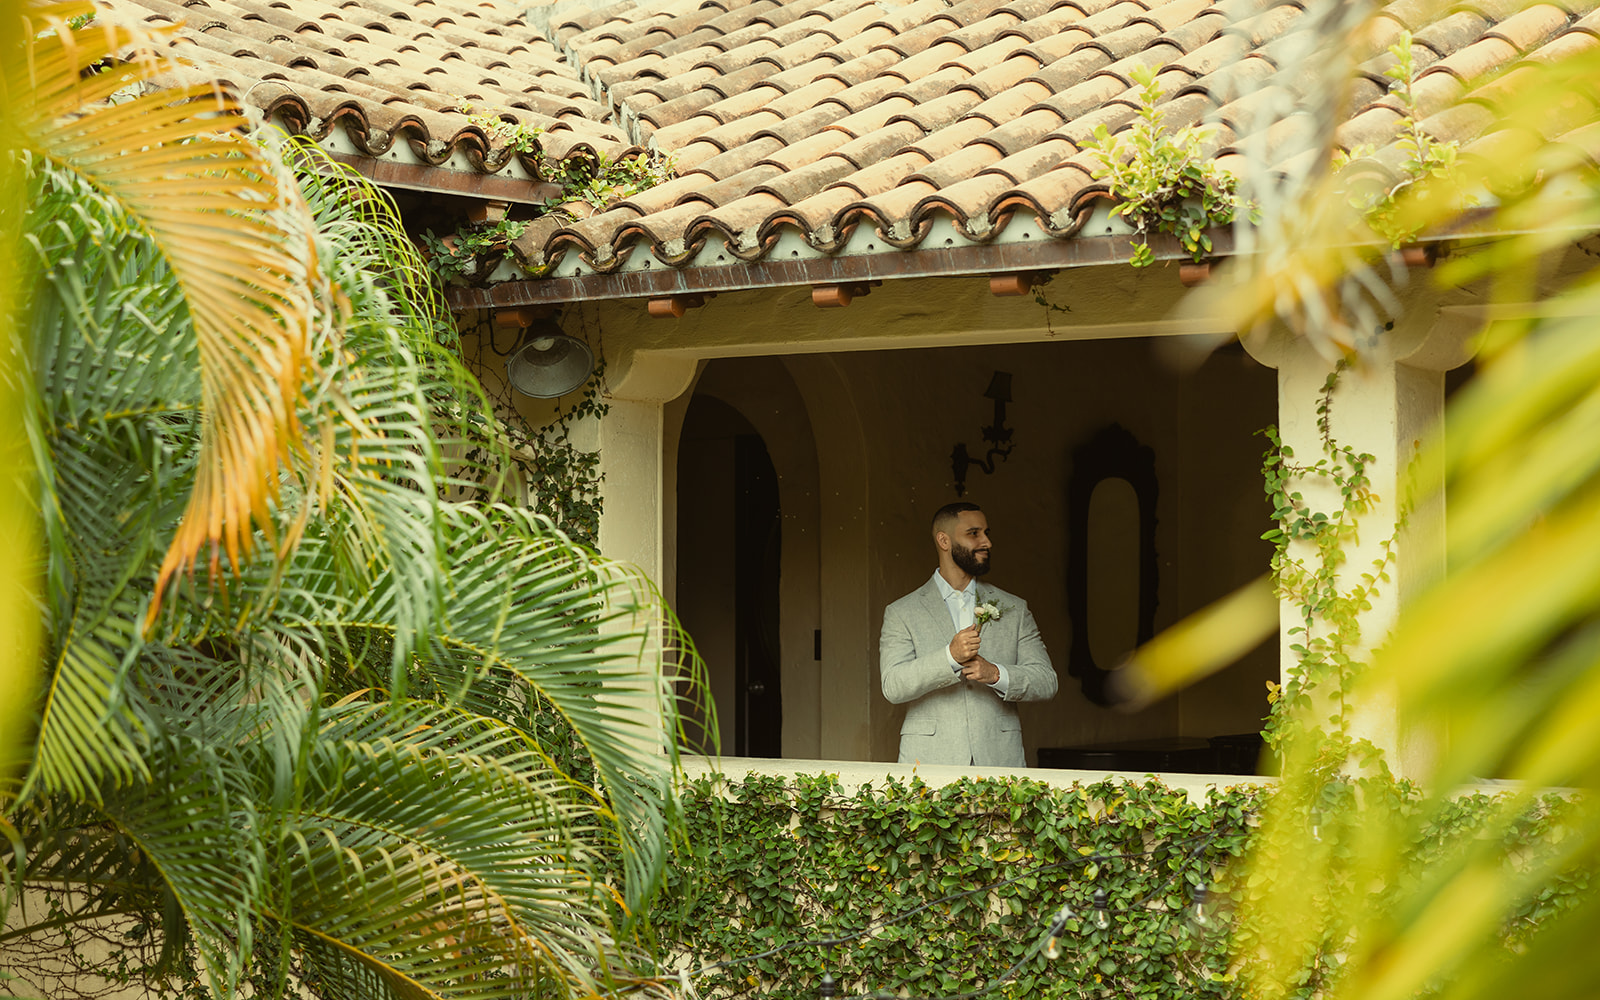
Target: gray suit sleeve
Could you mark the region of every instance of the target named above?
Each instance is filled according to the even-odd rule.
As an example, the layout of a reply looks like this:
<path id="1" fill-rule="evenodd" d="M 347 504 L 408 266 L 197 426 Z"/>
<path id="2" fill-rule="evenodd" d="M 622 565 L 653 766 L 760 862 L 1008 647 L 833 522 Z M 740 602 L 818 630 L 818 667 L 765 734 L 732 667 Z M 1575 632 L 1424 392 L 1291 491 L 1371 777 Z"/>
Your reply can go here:
<path id="1" fill-rule="evenodd" d="M 1049 656 L 1031 612 L 1024 604 L 1020 609 L 1021 615 L 1017 648 L 1017 661 L 1008 665 L 1008 689 L 1004 697 L 1005 701 L 1038 701 L 1051 699 L 1057 693 L 1058 681 Z"/>
<path id="2" fill-rule="evenodd" d="M 882 691 L 886 699 L 895 705 L 913 701 L 933 691 L 953 686 L 960 682 L 959 674 L 952 671 L 947 660 L 947 642 L 919 656 L 911 630 L 903 615 L 892 605 L 886 609 L 880 639 L 880 674 Z"/>

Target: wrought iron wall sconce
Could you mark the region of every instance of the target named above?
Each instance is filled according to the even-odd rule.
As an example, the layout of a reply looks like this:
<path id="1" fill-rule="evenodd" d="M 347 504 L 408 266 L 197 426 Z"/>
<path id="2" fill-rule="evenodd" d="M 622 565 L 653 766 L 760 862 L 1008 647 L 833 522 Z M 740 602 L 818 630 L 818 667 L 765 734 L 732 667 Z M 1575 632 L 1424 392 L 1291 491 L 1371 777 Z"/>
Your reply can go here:
<path id="1" fill-rule="evenodd" d="M 1011 373 L 996 370 L 983 396 L 994 401 L 994 418 L 992 424 L 981 428 L 983 439 L 989 446 L 984 458 L 973 458 L 964 442 L 957 443 L 952 450 L 951 459 L 955 490 L 958 497 L 965 496 L 965 483 L 969 467 L 975 466 L 986 474 L 994 474 L 996 461 L 1006 459 L 1013 447 L 1011 439 L 1014 431 L 1005 425 L 1006 404 L 1011 402 Z"/>

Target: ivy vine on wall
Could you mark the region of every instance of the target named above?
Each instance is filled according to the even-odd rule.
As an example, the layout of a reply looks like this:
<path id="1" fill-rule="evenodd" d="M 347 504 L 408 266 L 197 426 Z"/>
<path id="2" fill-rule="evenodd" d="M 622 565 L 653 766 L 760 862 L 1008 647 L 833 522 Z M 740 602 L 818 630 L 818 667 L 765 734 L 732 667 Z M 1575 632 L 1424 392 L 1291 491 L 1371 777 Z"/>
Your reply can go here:
<path id="1" fill-rule="evenodd" d="M 1354 751 L 1371 766 L 1382 766 L 1375 747 L 1365 741 L 1351 739 L 1352 708 L 1350 690 L 1365 665 L 1361 617 L 1370 608 L 1382 585 L 1388 583 L 1404 512 L 1380 545 L 1379 555 L 1364 573 L 1345 573 L 1349 547 L 1358 543 L 1361 519 L 1375 508 L 1380 499 L 1373 489 L 1368 467 L 1376 458 L 1339 442 L 1332 433 L 1333 396 L 1348 366 L 1342 360 L 1325 379 L 1316 408 L 1320 454 L 1302 459 L 1282 439 L 1275 425 L 1261 431 L 1270 443 L 1263 462 L 1264 487 L 1277 525 L 1261 536 L 1274 544 L 1271 568 L 1276 595 L 1296 609 L 1300 622 L 1290 630 L 1293 659 L 1285 666 L 1282 686 L 1268 682 L 1271 710 L 1264 736 L 1280 750 L 1296 718 L 1306 718 L 1315 705 L 1329 725 L 1313 734 L 1328 741 L 1329 752 L 1341 763 Z M 1337 505 L 1322 509 L 1305 496 L 1314 485 L 1321 485 Z"/>
<path id="2" fill-rule="evenodd" d="M 683 794 L 688 827 L 667 874 L 667 887 L 647 919 L 667 962 L 663 980 L 681 971 L 699 997 L 816 997 L 824 971 L 837 981 L 839 996 L 1121 998 L 1152 1000 L 1247 997 L 1262 970 L 1251 966 L 1252 943 L 1263 932 L 1236 919 L 1242 905 L 1277 888 L 1254 877 L 1244 861 L 1257 848 L 1255 815 L 1271 789 L 1252 787 L 1212 790 L 1201 803 L 1156 782 L 1106 781 L 1063 789 L 1027 779 L 966 779 L 939 789 L 915 779 L 845 792 L 835 776 L 697 778 Z M 1393 889 L 1349 870 L 1329 886 L 1297 886 L 1306 908 L 1333 914 L 1302 969 L 1290 970 L 1290 997 L 1310 1000 L 1337 979 L 1349 926 L 1338 919 L 1352 893 L 1381 901 Z M 1451 842 L 1479 835 L 1497 800 L 1471 794 L 1435 820 L 1404 863 L 1407 878 L 1426 869 Z M 1504 864 L 1525 865 L 1558 848 L 1568 804 L 1553 795 L 1538 801 L 1505 837 Z M 1572 907 L 1592 891 L 1589 872 L 1575 868 L 1520 910 L 1504 931 L 1505 945 L 1519 948 L 1551 917 Z M 1356 798 L 1400 812 L 1422 808 L 1415 788 L 1383 778 L 1341 782 L 1327 801 L 1327 838 L 1353 813 Z M 1203 886 L 1216 915 L 1204 926 L 1185 913 Z M 1105 892 L 1106 928 L 1096 926 L 1095 893 Z M 1071 910 L 1050 947 L 1050 932 L 1065 905 Z"/>
<path id="3" fill-rule="evenodd" d="M 598 452 L 581 449 L 572 434 L 580 422 L 603 419 L 609 408 L 602 395 L 604 364 L 603 358 L 587 382 L 577 392 L 557 401 L 552 420 L 536 428 L 518 410 L 513 390 L 507 384 L 491 395 L 496 421 L 478 426 L 481 436 L 466 447 L 462 479 L 474 485 L 485 498 L 520 503 L 543 515 L 575 541 L 598 549 L 599 520 L 603 505 L 602 489 L 604 477 Z M 479 343 L 492 346 L 493 328 L 486 318 L 476 326 Z M 511 469 L 500 468 L 494 460 L 497 455 L 509 457 Z"/>

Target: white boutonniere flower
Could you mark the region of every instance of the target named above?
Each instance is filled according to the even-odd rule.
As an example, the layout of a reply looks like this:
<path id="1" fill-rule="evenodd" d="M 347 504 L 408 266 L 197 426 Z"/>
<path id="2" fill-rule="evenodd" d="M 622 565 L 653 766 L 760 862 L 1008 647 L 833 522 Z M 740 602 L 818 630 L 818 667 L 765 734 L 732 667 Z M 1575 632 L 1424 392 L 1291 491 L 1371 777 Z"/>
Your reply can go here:
<path id="1" fill-rule="evenodd" d="M 974 613 L 974 623 L 981 627 L 991 621 L 999 620 L 1007 609 L 998 603 L 986 602 L 976 606 Z"/>

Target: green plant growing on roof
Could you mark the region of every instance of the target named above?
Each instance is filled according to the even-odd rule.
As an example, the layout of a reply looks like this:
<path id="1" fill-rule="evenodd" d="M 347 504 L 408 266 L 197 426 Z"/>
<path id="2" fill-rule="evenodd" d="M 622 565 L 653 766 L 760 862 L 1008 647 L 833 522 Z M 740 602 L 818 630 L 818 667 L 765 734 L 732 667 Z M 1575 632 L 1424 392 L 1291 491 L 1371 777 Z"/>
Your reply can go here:
<path id="1" fill-rule="evenodd" d="M 1124 218 L 1134 229 L 1133 267 L 1145 267 L 1156 260 L 1148 242 L 1153 233 L 1173 234 L 1195 262 L 1203 261 L 1213 250 L 1208 228 L 1231 224 L 1240 211 L 1254 211 L 1237 197 L 1235 177 L 1219 168 L 1203 149 L 1209 126 L 1186 126 L 1170 133 L 1164 129 L 1164 115 L 1158 105 L 1164 95 L 1152 67 L 1134 70 L 1130 75 L 1139 86 L 1139 108 L 1136 122 L 1126 132 L 1113 135 L 1104 125 L 1097 125 L 1085 148 L 1096 153 L 1101 164 L 1092 171 L 1095 179 L 1108 181 L 1109 193 L 1118 200 L 1112 216 Z"/>
<path id="2" fill-rule="evenodd" d="M 1396 248 L 1414 240 L 1423 230 L 1420 202 L 1429 199 L 1447 200 L 1464 209 L 1476 204 L 1460 185 L 1457 164 L 1458 141 L 1439 141 L 1423 129 L 1418 118 L 1418 106 L 1414 88 L 1417 75 L 1410 31 L 1402 31 L 1397 41 L 1386 49 L 1396 60 L 1384 72 L 1391 80 L 1390 90 L 1405 112 L 1394 146 L 1402 155 L 1399 180 L 1385 186 L 1368 184 L 1349 192 L 1350 205 L 1362 213 L 1374 232 Z M 1375 151 L 1370 145 L 1335 154 L 1334 169 L 1342 170 Z"/>
<path id="3" fill-rule="evenodd" d="M 537 176 L 560 186 L 560 192 L 544 201 L 534 212 L 532 218 L 558 213 L 570 217 L 604 210 L 619 201 L 672 179 L 675 175 L 675 159 L 670 155 L 651 150 L 615 159 L 600 151 L 591 158 L 576 155 L 557 160 L 544 154 L 539 141 L 545 129 L 493 114 L 470 114 L 471 106 L 463 103 L 461 110 L 493 141 L 503 143 L 508 151 L 530 157 Z M 441 237 L 428 229 L 420 239 L 430 258 L 430 269 L 445 283 L 456 277 L 483 283 L 510 245 L 524 233 L 528 220 L 505 219 L 490 223 L 462 225 L 450 236 Z M 577 214 L 572 206 L 587 206 Z"/>

